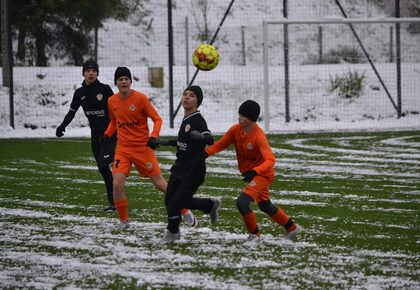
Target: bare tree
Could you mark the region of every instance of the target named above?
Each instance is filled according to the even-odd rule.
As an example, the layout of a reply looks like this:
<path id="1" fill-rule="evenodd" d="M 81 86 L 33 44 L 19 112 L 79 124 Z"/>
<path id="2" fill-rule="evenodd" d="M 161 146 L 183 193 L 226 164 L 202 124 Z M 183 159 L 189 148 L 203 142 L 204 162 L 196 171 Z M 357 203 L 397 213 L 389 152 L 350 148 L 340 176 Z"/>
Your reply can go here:
<path id="1" fill-rule="evenodd" d="M 210 33 L 208 23 L 209 1 L 207 0 L 191 0 L 192 14 L 194 18 L 194 21 L 198 30 L 198 39 L 202 41 L 208 41 L 210 38 Z"/>

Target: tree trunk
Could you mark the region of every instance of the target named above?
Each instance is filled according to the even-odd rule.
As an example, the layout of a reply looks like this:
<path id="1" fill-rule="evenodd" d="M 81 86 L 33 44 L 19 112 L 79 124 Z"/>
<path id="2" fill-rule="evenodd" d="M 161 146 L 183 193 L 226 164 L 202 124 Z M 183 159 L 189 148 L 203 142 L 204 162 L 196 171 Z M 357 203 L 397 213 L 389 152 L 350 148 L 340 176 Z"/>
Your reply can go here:
<path id="1" fill-rule="evenodd" d="M 44 31 L 42 25 L 42 23 L 38 24 L 36 24 L 35 31 L 35 35 L 36 41 L 35 39 L 36 51 L 36 65 L 39 66 L 47 66 L 47 60 L 45 52 L 45 36 Z"/>
<path id="2" fill-rule="evenodd" d="M 17 55 L 17 57 L 21 64 L 24 64 L 25 62 L 26 47 L 25 43 L 26 33 L 26 29 L 22 27 L 19 27 L 18 36 Z"/>

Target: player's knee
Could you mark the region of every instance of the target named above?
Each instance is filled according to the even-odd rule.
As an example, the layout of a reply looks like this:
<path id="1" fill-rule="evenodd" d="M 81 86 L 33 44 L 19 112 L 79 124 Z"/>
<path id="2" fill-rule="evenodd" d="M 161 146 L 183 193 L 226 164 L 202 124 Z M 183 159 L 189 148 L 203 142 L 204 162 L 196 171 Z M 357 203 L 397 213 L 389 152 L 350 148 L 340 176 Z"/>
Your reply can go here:
<path id="1" fill-rule="evenodd" d="M 120 174 L 116 174 L 114 175 L 113 176 L 113 182 L 114 192 L 116 188 L 116 190 L 119 190 L 124 189 L 125 183 L 125 179 L 126 181 L 125 175 Z"/>
<path id="2" fill-rule="evenodd" d="M 250 204 L 252 201 L 252 199 L 248 196 L 242 192 L 238 197 L 236 201 L 236 205 L 241 215 L 245 215 L 251 212 Z"/>
<path id="3" fill-rule="evenodd" d="M 150 179 L 152 182 L 155 188 L 164 193 L 166 193 L 167 188 L 167 184 L 165 180 L 164 180 L 162 175 L 161 174 L 153 177 L 150 177 Z"/>
<path id="4" fill-rule="evenodd" d="M 271 216 L 272 215 L 276 213 L 278 209 L 275 205 L 274 206 L 270 200 L 266 200 L 268 201 L 261 201 L 258 205 L 259 209 L 265 213 Z"/>

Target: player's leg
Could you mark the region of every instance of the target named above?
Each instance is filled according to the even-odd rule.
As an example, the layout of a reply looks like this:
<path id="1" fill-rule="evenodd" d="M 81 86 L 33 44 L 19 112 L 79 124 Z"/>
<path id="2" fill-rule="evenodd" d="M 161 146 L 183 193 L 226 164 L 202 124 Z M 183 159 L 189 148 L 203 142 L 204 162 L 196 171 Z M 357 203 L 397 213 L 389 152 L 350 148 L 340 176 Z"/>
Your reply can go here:
<path id="1" fill-rule="evenodd" d="M 92 139 L 91 146 L 92 152 L 97 164 L 98 170 L 102 177 L 104 181 L 107 193 L 107 197 L 109 205 L 105 210 L 115 210 L 115 207 L 113 197 L 113 183 L 112 185 L 113 180 L 112 173 L 110 169 L 109 164 L 111 162 L 107 162 L 103 155 L 104 155 L 101 149 L 100 143 L 93 140 Z"/>
<path id="2" fill-rule="evenodd" d="M 168 223 L 167 228 L 170 232 L 175 233 L 179 232 L 179 227 L 181 220 L 181 213 L 182 205 L 178 197 L 180 188 L 181 183 L 179 179 L 172 175 L 171 175 L 168 183 L 168 187 L 167 192 L 165 196 L 165 202 L 167 209 Z"/>
<path id="3" fill-rule="evenodd" d="M 180 186 L 182 190 L 179 191 L 179 198 L 180 202 L 184 207 L 195 210 L 199 210 L 210 215 L 211 221 L 213 223 L 217 222 L 218 216 L 218 210 L 220 207 L 221 203 L 220 199 L 216 198 L 197 198 L 193 196 L 197 191 L 199 187 L 204 181 L 204 177 L 200 178 L 191 178 L 183 179 Z"/>
<path id="4" fill-rule="evenodd" d="M 154 153 L 150 148 L 146 148 L 146 151 L 139 153 L 136 159 L 135 164 L 137 169 L 142 176 L 148 176 L 155 188 L 164 193 L 166 193 L 167 189 L 167 184 L 162 175 L 160 169 L 158 161 Z M 195 217 L 191 211 L 187 208 L 181 209 L 181 213 L 189 226 L 194 227 L 197 225 L 197 221 Z"/>
<path id="5" fill-rule="evenodd" d="M 272 203 L 270 199 L 266 200 L 261 200 L 258 204 L 259 209 L 271 217 L 273 221 L 274 221 L 278 224 L 285 227 L 287 231 L 292 225 L 293 227 L 294 223 L 284 211 L 280 208 L 276 206 Z"/>
<path id="6" fill-rule="evenodd" d="M 286 232 L 285 238 L 293 238 L 296 234 L 300 233 L 301 229 L 299 225 L 295 224 L 293 220 L 279 207 L 275 206 L 270 200 L 269 187 L 272 182 L 272 178 L 255 178 L 260 186 L 258 199 L 257 200 L 258 205 L 259 209 L 271 217 L 272 220 L 285 228 Z"/>
<path id="7" fill-rule="evenodd" d="M 156 188 L 164 193 L 166 193 L 167 189 L 167 184 L 162 175 L 163 174 L 159 174 L 154 176 L 150 176 L 150 179 L 155 187 Z M 187 208 L 181 208 L 181 213 L 189 226 L 194 227 L 197 225 L 197 221 L 195 217 L 191 211 Z"/>
<path id="8" fill-rule="evenodd" d="M 120 218 L 121 224 L 116 228 L 120 230 L 125 230 L 129 228 L 128 206 L 128 201 L 125 192 L 125 187 L 126 179 L 130 174 L 132 164 L 130 158 L 128 154 L 122 151 L 116 151 L 115 156 L 112 172 L 113 172 L 113 186 L 114 200 L 116 208 Z"/>
<path id="9" fill-rule="evenodd" d="M 244 192 L 241 192 L 238 197 L 236 203 L 238 209 L 241 215 L 243 221 L 246 227 L 247 231 L 249 235 L 249 239 L 253 239 L 258 237 L 260 235 L 256 217 L 255 213 L 250 207 L 250 205 L 254 200 L 251 196 Z"/>

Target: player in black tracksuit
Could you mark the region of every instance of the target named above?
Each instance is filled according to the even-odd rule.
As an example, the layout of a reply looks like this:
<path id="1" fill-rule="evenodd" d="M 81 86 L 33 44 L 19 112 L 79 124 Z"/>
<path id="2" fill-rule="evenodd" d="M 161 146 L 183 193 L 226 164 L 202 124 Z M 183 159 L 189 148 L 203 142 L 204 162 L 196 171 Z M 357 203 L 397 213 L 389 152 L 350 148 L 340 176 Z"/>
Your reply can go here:
<path id="1" fill-rule="evenodd" d="M 165 204 L 167 208 L 168 220 L 167 231 L 161 242 L 170 243 L 180 238 L 179 227 L 181 220 L 181 216 L 180 212 L 182 208 L 186 208 L 200 210 L 210 215 L 212 224 L 217 221 L 217 211 L 220 206 L 220 200 L 213 198 L 194 198 L 193 196 L 199 187 L 205 180 L 206 170 L 204 150 L 206 146 L 214 143 L 214 140 L 201 113 L 197 109 L 202 101 L 203 95 L 200 86 L 190 86 L 184 91 L 182 99 L 182 104 L 184 108 L 184 117 L 179 131 L 177 140 L 159 140 L 160 145 L 168 145 L 177 146 L 176 160 L 174 164 L 170 169 L 171 173 L 168 183 L 167 190 L 165 197 Z"/>
<path id="2" fill-rule="evenodd" d="M 113 195 L 112 174 L 109 165 L 113 160 L 116 141 L 115 135 L 106 144 L 99 144 L 99 137 L 103 135 L 108 126 L 110 120 L 107 106 L 108 98 L 113 95 L 112 89 L 107 85 L 100 82 L 97 78 L 99 71 L 98 64 L 92 60 L 88 60 L 83 65 L 82 75 L 85 79 L 80 88 L 76 89 L 71 103 L 69 111 L 64 118 L 63 122 L 56 128 L 56 136 L 59 138 L 63 136 L 65 131 L 66 126 L 70 124 L 80 106 L 83 108 L 85 116 L 87 117 L 91 131 L 91 147 L 93 155 L 97 163 L 98 169 L 104 180 L 106 188 L 109 205 L 105 210 L 115 210 Z"/>

